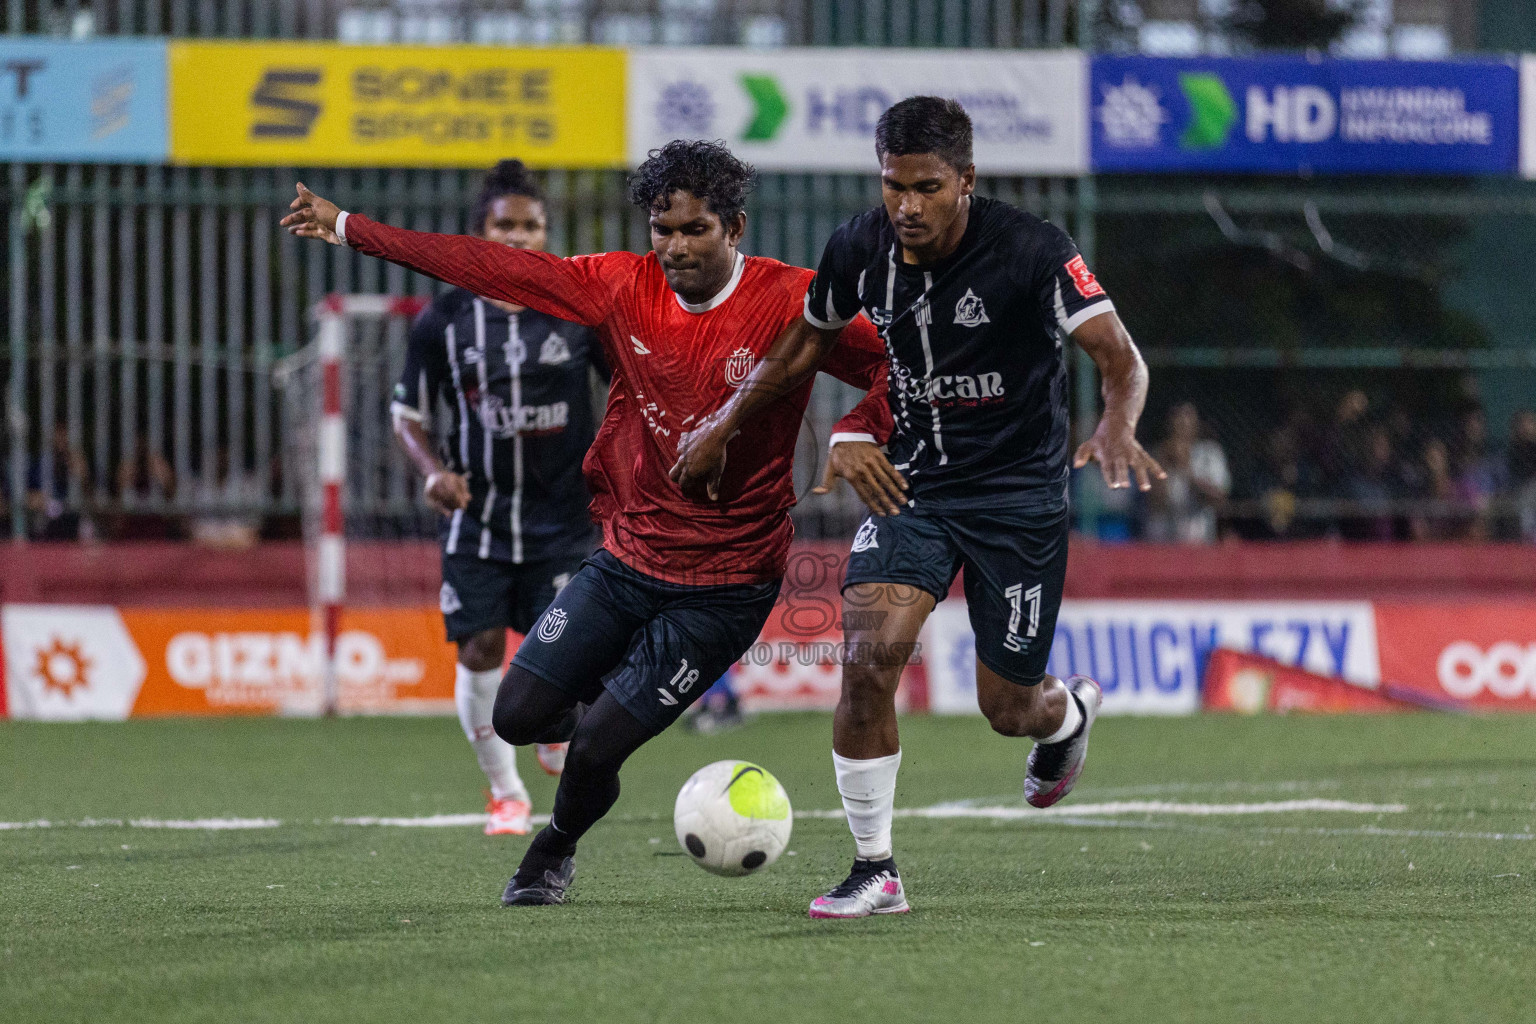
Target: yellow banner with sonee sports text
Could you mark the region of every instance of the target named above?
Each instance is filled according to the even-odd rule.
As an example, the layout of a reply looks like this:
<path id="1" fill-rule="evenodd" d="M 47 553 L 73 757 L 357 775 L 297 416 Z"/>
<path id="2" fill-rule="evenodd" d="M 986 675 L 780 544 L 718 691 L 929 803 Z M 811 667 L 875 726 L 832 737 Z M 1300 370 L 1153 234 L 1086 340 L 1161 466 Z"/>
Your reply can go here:
<path id="1" fill-rule="evenodd" d="M 535 167 L 611 167 L 623 164 L 625 55 L 622 50 L 591 47 L 551 48 L 352 46 L 317 43 L 172 42 L 169 47 L 171 159 L 178 164 L 241 166 L 475 166 L 514 156 Z"/>

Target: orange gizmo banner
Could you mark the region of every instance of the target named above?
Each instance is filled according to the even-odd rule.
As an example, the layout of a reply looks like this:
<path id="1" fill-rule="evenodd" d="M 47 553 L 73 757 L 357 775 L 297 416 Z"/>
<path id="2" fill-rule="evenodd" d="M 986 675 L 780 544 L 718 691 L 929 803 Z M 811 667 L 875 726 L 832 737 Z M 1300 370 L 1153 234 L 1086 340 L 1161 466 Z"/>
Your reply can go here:
<path id="1" fill-rule="evenodd" d="M 322 706 L 323 640 L 306 609 L 145 609 L 58 605 L 6 605 L 2 614 L 8 703 L 12 717 L 51 720 L 117 719 L 164 715 L 317 714 Z M 434 607 L 348 610 L 343 616 L 338 644 L 338 679 L 341 710 L 353 713 L 451 713 L 455 651 L 444 639 L 441 616 Z"/>

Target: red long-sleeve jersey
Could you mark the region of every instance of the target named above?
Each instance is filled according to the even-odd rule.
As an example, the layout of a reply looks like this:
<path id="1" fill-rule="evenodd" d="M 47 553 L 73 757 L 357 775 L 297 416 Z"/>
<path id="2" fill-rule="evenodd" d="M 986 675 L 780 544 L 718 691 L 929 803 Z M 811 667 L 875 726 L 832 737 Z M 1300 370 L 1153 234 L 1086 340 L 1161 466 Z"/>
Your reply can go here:
<path id="1" fill-rule="evenodd" d="M 782 577 L 793 529 L 788 512 L 795 502 L 792 479 L 793 451 L 813 383 L 809 380 L 769 407 L 730 442 L 718 502 L 691 502 L 669 478 L 680 435 L 723 405 L 786 326 L 803 316 L 803 298 L 813 272 L 761 257 L 739 257 L 730 284 L 706 304 L 691 306 L 670 289 L 656 255 L 621 252 L 563 258 L 466 237 L 406 231 L 349 213 L 343 223 L 345 241 L 358 251 L 400 264 L 481 295 L 511 302 L 596 329 L 613 375 L 605 416 L 583 466 L 607 550 L 635 569 L 666 581 L 696 585 L 751 583 Z M 893 427 L 886 397 L 886 348 L 871 324 L 860 316 L 842 334 L 821 369 L 869 393 L 837 426 L 837 432 L 869 434 L 884 443 Z"/>

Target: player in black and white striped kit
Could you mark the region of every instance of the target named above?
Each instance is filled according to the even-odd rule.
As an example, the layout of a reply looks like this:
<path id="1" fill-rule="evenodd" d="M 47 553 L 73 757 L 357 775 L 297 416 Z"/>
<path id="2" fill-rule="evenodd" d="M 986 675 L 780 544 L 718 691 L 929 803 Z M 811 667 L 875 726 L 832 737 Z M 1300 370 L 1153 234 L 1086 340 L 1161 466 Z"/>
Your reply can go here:
<path id="1" fill-rule="evenodd" d="M 449 640 L 458 645 L 455 696 L 460 721 L 492 788 L 487 834 L 527 833 L 531 803 L 516 766 L 515 753 L 492 729 L 492 712 L 505 658 L 506 628 L 526 634 L 592 549 L 597 539 L 587 511 L 589 497 L 582 475 L 582 460 L 595 435 L 590 369 L 608 378 L 597 337 L 589 328 L 454 288 L 435 299 L 412 326 L 406 363 L 391 409 L 397 441 L 424 476 L 426 499 L 444 514 L 441 605 Z M 544 250 L 547 234 L 543 196 L 519 160 L 502 161 L 488 174 L 471 219 L 477 234 L 516 248 Z M 559 774 L 566 744 L 539 744 L 538 759 L 547 772 Z M 447 415 L 436 446 L 428 435 L 429 421 L 440 402 Z"/>

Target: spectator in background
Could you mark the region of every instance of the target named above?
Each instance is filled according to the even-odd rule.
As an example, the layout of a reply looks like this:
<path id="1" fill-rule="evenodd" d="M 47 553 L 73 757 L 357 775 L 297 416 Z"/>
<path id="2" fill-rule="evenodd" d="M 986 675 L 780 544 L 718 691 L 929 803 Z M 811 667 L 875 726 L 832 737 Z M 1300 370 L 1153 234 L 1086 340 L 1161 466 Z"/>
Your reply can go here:
<path id="1" fill-rule="evenodd" d="M 1453 459 L 1456 499 L 1468 507 L 1471 514 L 1466 535 L 1472 539 L 1486 540 L 1492 533 L 1490 515 L 1493 498 L 1507 488 L 1507 474 L 1504 461 L 1493 452 L 1484 411 L 1479 406 L 1470 408 L 1461 415 Z"/>
<path id="2" fill-rule="evenodd" d="M 96 532 L 93 520 L 80 507 L 71 507 L 69 501 L 72 488 L 77 488 L 83 498 L 90 493 L 89 469 L 84 454 L 71 444 L 67 425 L 60 423 L 53 428 L 47 460 L 41 453 L 33 458 L 28 468 L 27 487 L 27 503 L 29 514 L 29 527 L 34 538 L 40 540 L 90 540 L 95 538 Z"/>
<path id="3" fill-rule="evenodd" d="M 1421 463 L 1418 468 L 1420 481 L 1417 496 L 1430 506 L 1420 510 L 1410 518 L 1411 533 L 1414 540 L 1445 540 L 1459 538 L 1466 533 L 1468 522 L 1457 480 L 1454 476 L 1448 446 L 1440 438 L 1432 438 L 1424 446 Z"/>
<path id="4" fill-rule="evenodd" d="M 1367 436 L 1369 432 L 1367 420 L 1370 410 L 1369 398 L 1362 389 L 1353 389 L 1343 394 L 1336 405 L 1332 420 L 1316 439 L 1315 458 L 1322 469 L 1325 485 L 1335 493 L 1343 493 L 1361 465 L 1366 461 Z"/>
<path id="5" fill-rule="evenodd" d="M 1510 442 L 1507 450 L 1506 463 L 1508 487 L 1514 498 L 1522 538 L 1536 542 L 1536 411 L 1522 410 L 1515 414 L 1511 421 Z"/>
<path id="6" fill-rule="evenodd" d="M 186 533 L 181 518 L 156 511 L 148 512 L 137 511 L 146 505 L 155 506 L 159 501 L 170 502 L 176 494 L 176 482 L 173 468 L 161 454 L 152 450 L 144 437 L 139 435 L 131 452 L 125 455 L 118 466 L 114 496 L 118 508 L 112 517 L 111 536 L 120 540 L 168 540 L 183 539 Z"/>
<path id="7" fill-rule="evenodd" d="M 1159 447 L 1155 456 L 1168 474 L 1166 480 L 1156 483 L 1147 495 L 1148 509 L 1146 539 L 1159 542 L 1212 543 L 1217 539 L 1217 516 L 1230 492 L 1231 480 L 1224 452 L 1215 440 L 1203 436 L 1197 407 L 1187 402 L 1175 406 L 1169 413 L 1168 435 Z"/>
<path id="8" fill-rule="evenodd" d="M 1394 449 L 1389 429 L 1384 424 L 1377 424 L 1365 429 L 1363 447 L 1359 462 L 1347 470 L 1340 489 L 1340 496 L 1353 503 L 1354 507 L 1340 522 L 1341 535 L 1347 540 L 1392 540 L 1396 533 L 1392 505 L 1395 500 L 1405 495 L 1405 489 L 1395 472 Z"/>
<path id="9" fill-rule="evenodd" d="M 1262 511 L 1256 518 L 1244 520 L 1242 534 L 1249 539 L 1293 539 L 1318 533 L 1314 522 L 1298 518 L 1298 506 L 1302 501 L 1318 496 L 1321 491 L 1320 470 L 1304 456 L 1298 436 L 1298 424 L 1293 423 L 1273 431 L 1266 440 L 1265 450 L 1258 467 L 1249 480 L 1246 496 L 1259 504 Z"/>

